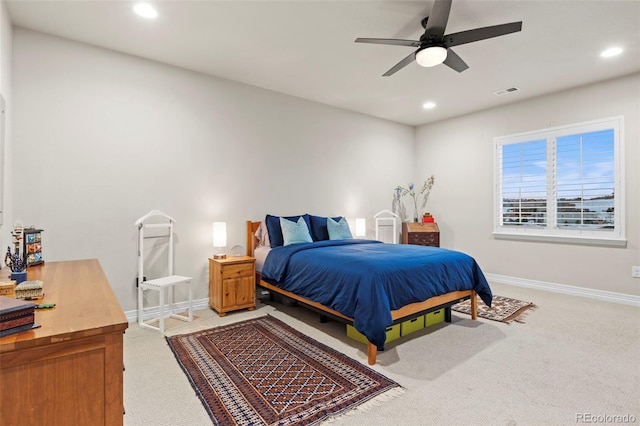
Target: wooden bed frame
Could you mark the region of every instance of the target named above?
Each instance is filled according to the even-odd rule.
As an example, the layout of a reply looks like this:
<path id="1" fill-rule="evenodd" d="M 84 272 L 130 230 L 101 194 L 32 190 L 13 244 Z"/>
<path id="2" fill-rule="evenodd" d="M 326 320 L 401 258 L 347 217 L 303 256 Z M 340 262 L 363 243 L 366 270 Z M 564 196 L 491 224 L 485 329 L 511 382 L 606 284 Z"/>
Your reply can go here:
<path id="1" fill-rule="evenodd" d="M 471 299 L 471 313 L 473 321 L 477 319 L 477 302 L 476 293 L 473 289 L 448 293 L 419 302 L 404 306 L 399 309 L 390 311 L 395 324 L 414 318 L 422 314 L 443 308 L 446 309 L 447 321 L 450 321 L 450 306 L 464 300 Z M 335 310 L 301 296 L 279 288 L 261 279 L 260 273 L 256 272 L 256 283 L 260 286 L 272 292 L 280 294 L 295 300 L 310 308 L 349 324 L 353 325 L 353 318 L 348 317 Z M 257 222 L 247 221 L 247 255 L 253 256 L 257 241 L 255 234 L 261 222 Z M 367 347 L 367 356 L 369 365 L 373 365 L 376 363 L 377 347 L 369 341 Z"/>

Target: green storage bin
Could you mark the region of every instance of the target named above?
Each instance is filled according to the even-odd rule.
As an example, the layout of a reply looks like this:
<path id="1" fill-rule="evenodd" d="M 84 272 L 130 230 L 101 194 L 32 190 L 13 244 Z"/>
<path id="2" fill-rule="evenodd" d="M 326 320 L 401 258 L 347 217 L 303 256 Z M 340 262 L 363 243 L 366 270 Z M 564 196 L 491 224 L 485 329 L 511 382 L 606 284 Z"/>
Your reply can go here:
<path id="1" fill-rule="evenodd" d="M 440 323 L 444 321 L 445 319 L 445 312 L 444 308 L 429 313 L 424 316 L 425 323 L 425 327 L 426 327 Z"/>
<path id="2" fill-rule="evenodd" d="M 416 331 L 423 329 L 425 325 L 425 316 L 420 316 L 409 320 L 405 321 L 401 323 L 401 336 L 405 336 Z"/>
<path id="3" fill-rule="evenodd" d="M 401 334 L 401 324 L 396 324 L 386 328 L 386 338 L 385 343 L 388 343 L 399 338 Z M 367 338 L 351 325 L 347 323 L 347 336 L 353 339 L 362 343 L 368 343 Z"/>

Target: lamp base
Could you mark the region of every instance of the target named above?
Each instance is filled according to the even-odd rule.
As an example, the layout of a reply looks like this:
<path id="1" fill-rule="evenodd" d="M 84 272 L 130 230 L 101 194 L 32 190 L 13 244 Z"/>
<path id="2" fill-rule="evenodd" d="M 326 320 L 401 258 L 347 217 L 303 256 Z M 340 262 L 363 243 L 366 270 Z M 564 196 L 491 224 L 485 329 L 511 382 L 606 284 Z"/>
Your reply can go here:
<path id="1" fill-rule="evenodd" d="M 213 258 L 216 259 L 226 259 L 227 257 L 227 255 L 225 254 L 214 254 Z"/>

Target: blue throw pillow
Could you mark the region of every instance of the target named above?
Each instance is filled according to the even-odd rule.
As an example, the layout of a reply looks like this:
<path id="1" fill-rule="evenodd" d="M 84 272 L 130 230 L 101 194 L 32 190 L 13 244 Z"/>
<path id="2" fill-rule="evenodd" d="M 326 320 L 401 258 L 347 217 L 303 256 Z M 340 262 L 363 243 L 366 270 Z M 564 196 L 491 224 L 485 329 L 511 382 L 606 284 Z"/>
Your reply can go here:
<path id="1" fill-rule="evenodd" d="M 344 217 L 337 222 L 331 218 L 327 218 L 327 225 L 328 233 L 330 240 L 349 239 L 353 238 L 346 219 Z"/>
<path id="2" fill-rule="evenodd" d="M 311 230 L 311 235 L 314 241 L 319 241 L 330 240 L 327 228 L 327 217 L 323 217 L 311 215 L 309 215 L 311 225 L 310 232 Z M 341 216 L 332 218 L 336 221 L 338 221 L 343 218 Z"/>
<path id="3" fill-rule="evenodd" d="M 284 218 L 280 218 L 280 223 L 283 236 L 283 245 L 286 246 L 291 244 L 304 243 L 309 243 L 313 242 L 306 223 L 301 216 L 296 222 L 294 222 Z"/>
<path id="4" fill-rule="evenodd" d="M 280 224 L 280 217 L 278 216 L 266 215 L 265 220 L 269 236 L 271 247 L 275 247 L 282 246 L 284 243 L 282 232 Z M 308 229 L 311 229 L 308 213 L 303 215 L 289 216 L 283 216 L 284 218 L 295 222 L 301 217 L 302 217 L 307 225 Z"/>

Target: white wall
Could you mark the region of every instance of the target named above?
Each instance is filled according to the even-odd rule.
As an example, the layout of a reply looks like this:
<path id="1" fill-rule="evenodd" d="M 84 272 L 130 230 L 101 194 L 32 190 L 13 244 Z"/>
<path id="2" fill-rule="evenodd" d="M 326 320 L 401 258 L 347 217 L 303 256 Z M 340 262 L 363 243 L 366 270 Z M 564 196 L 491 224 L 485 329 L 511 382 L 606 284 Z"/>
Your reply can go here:
<path id="1" fill-rule="evenodd" d="M 426 176 L 434 173 L 436 180 L 428 205 L 440 225 L 442 246 L 466 252 L 475 257 L 486 273 L 539 281 L 635 295 L 640 294 L 640 280 L 631 278 L 631 265 L 640 265 L 640 127 L 640 74 L 579 88 L 419 127 L 416 133 L 416 174 Z M 608 117 L 617 115 L 625 116 L 626 170 L 626 234 L 628 241 L 627 248 L 619 248 L 498 240 L 492 238 L 493 222 L 493 137 Z"/>
<path id="2" fill-rule="evenodd" d="M 136 241 L 135 220 L 152 209 L 159 209 L 176 218 L 176 273 L 193 276 L 196 280 L 195 298 L 207 298 L 208 258 L 211 254 L 211 222 L 227 221 L 230 245 L 245 244 L 245 220 L 261 220 L 265 214 L 340 214 L 372 218 L 377 211 L 390 206 L 394 186 L 411 179 L 410 166 L 414 152 L 414 128 L 94 47 L 18 28 L 14 32 L 14 177 L 13 184 L 14 218 L 44 229 L 43 250 L 46 261 L 98 257 L 125 311 L 135 309 Z"/>
<path id="3" fill-rule="evenodd" d="M 0 92 L 3 96 L 5 100 L 5 111 L 4 147 L 0 146 L 0 149 L 5 148 L 0 154 L 0 183 L 3 187 L 0 194 L 4 198 L 0 202 L 2 209 L 2 221 L 0 221 L 0 253 L 3 253 L 0 259 L 4 259 L 4 250 L 11 241 L 10 233 L 12 221 L 12 207 L 11 186 L 12 178 L 11 174 L 12 168 L 11 158 L 12 146 L 12 34 L 12 27 L 5 2 L 0 0 Z M 0 260 L 1 267 L 4 267 L 4 262 Z"/>

